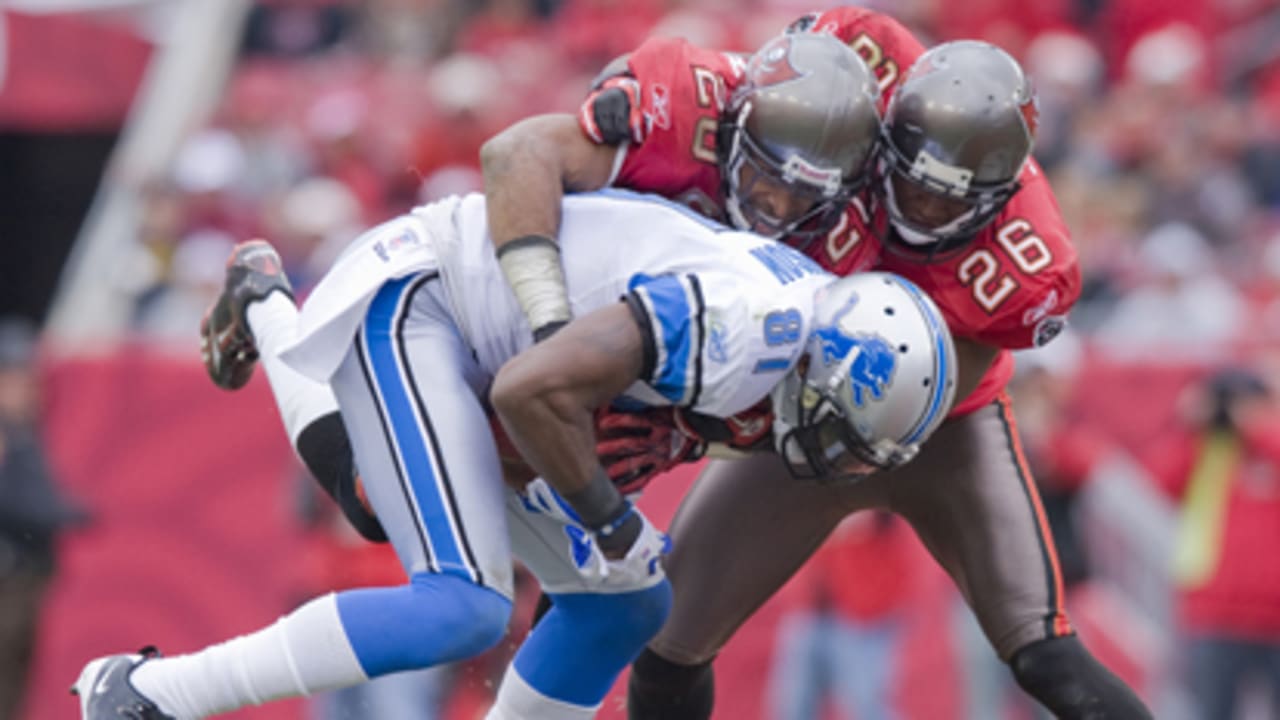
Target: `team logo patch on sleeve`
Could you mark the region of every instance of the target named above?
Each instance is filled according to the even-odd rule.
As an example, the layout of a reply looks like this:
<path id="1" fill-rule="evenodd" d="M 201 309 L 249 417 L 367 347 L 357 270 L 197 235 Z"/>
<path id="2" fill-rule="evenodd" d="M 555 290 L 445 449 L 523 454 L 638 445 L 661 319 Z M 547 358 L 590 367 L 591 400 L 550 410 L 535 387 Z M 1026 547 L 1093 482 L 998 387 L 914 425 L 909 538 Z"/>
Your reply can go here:
<path id="1" fill-rule="evenodd" d="M 1036 347 L 1044 346 L 1058 336 L 1066 326 L 1067 320 L 1065 316 L 1061 315 L 1050 315 L 1043 318 L 1035 327 L 1033 338 L 1033 342 Z"/>
<path id="2" fill-rule="evenodd" d="M 707 355 L 710 360 L 717 363 L 723 364 L 728 362 L 728 347 L 727 330 L 723 323 L 717 320 L 711 320 L 707 341 Z"/>

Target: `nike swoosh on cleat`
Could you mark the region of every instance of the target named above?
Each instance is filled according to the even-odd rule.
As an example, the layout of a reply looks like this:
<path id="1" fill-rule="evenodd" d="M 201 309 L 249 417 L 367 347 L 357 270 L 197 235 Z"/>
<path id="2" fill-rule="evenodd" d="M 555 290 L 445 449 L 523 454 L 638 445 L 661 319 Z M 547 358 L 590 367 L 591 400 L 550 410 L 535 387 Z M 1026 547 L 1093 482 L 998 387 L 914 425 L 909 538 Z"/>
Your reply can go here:
<path id="1" fill-rule="evenodd" d="M 108 689 L 107 685 L 108 675 L 107 673 L 102 673 L 93 690 L 93 695 L 100 695 L 105 693 Z"/>

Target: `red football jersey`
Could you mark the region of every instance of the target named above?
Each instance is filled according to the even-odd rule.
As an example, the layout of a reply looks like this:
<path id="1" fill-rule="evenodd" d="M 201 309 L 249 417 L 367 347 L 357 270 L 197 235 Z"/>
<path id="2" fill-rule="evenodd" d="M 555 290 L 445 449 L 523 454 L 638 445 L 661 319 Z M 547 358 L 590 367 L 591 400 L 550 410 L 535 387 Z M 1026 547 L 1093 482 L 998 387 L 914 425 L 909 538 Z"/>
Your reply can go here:
<path id="1" fill-rule="evenodd" d="M 846 43 L 860 55 L 875 75 L 881 92 L 881 111 L 885 107 L 899 79 L 925 50 L 922 44 L 901 24 L 889 16 L 859 7 L 843 6 L 823 12 L 809 14 L 792 25 L 792 29 L 832 34 Z"/>
<path id="2" fill-rule="evenodd" d="M 628 73 L 640 83 L 643 109 L 653 124 L 644 143 L 628 145 L 621 150 L 625 154 L 610 184 L 631 189 L 656 193 L 685 204 L 705 215 L 723 220 L 724 208 L 716 155 L 716 129 L 729 94 L 742 80 L 744 61 L 737 55 L 698 48 L 680 39 L 659 38 L 646 41 L 628 57 Z"/>
<path id="3" fill-rule="evenodd" d="M 972 411 L 994 400 L 1014 372 L 1010 350 L 1041 346 L 1054 338 L 1064 328 L 1066 315 L 1079 296 L 1081 279 L 1077 256 L 1068 231 L 1048 183 L 1035 160 L 1029 161 L 1021 176 L 1022 187 L 989 225 L 979 232 L 972 244 L 954 258 L 927 264 L 906 260 L 890 252 L 881 253 L 880 269 L 894 272 L 914 281 L 937 303 L 955 336 L 1004 349 L 970 397 L 959 399 L 952 415 Z"/>

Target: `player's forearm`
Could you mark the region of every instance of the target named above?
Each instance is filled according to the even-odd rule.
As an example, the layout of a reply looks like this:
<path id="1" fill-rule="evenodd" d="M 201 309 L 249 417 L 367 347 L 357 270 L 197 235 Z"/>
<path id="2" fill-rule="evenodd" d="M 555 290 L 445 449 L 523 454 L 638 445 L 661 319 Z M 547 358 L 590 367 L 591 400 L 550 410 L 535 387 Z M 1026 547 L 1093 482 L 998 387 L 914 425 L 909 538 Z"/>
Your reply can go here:
<path id="1" fill-rule="evenodd" d="M 568 502 L 589 529 L 629 546 L 631 537 L 614 535 L 611 529 L 626 514 L 630 507 L 608 478 L 595 453 L 594 410 L 607 404 L 639 377 L 643 363 L 643 343 L 641 332 L 625 303 L 618 303 L 580 317 L 547 342 L 532 347 L 509 361 L 499 372 L 490 391 L 490 400 L 510 439 L 531 467 Z M 603 539 L 600 546 L 608 553 L 610 548 Z"/>
<path id="2" fill-rule="evenodd" d="M 481 149 L 489 232 L 506 276 L 538 340 L 548 337 L 572 317 L 555 238 L 559 229 L 561 200 L 565 189 L 594 189 L 605 185 L 611 172 L 613 149 L 596 146 L 583 136 L 573 115 L 546 115 L 520 121 L 488 141 Z"/>
<path id="3" fill-rule="evenodd" d="M 513 392 L 495 382 L 493 401 L 505 429 L 532 469 L 549 483 L 580 519 L 584 526 L 601 537 L 601 548 L 608 554 L 611 549 L 620 551 L 631 545 L 636 527 L 630 527 L 630 505 L 608 477 L 595 454 L 594 414 L 583 394 L 571 390 L 540 392 Z"/>

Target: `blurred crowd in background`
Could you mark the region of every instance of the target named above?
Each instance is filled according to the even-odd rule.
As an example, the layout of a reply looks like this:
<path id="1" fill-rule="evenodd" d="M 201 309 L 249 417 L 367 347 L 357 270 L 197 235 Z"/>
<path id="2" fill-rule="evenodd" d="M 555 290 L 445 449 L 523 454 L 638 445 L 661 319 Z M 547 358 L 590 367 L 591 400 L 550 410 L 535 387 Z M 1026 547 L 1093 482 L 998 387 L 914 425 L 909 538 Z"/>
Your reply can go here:
<path id="1" fill-rule="evenodd" d="M 1280 349 L 1280 5 L 1270 0 L 976 0 L 861 3 L 892 14 L 926 43 L 973 36 L 999 44 L 1022 61 L 1038 87 L 1042 119 L 1035 154 L 1050 177 L 1081 258 L 1085 287 L 1066 334 L 1046 348 L 1019 355 L 1020 372 L 1012 388 L 1022 436 L 1046 505 L 1085 642 L 1113 644 L 1103 656 L 1123 663 L 1163 718 L 1280 718 Z M 702 46 L 749 52 L 805 12 L 833 5 L 786 0 L 273 0 L 253 4 L 236 63 L 213 116 L 187 136 L 165 177 L 147 183 L 128 284 L 136 299 L 130 327 L 140 339 L 192 351 L 201 314 L 221 288 L 224 261 L 233 243 L 258 235 L 280 249 L 296 287 L 304 292 L 359 229 L 444 195 L 481 189 L 477 150 L 483 141 L 518 118 L 547 111 L 573 111 L 603 64 L 654 34 L 681 35 Z M 762 700 L 777 718 L 819 718 L 822 706 L 856 719 L 901 717 L 899 690 L 931 666 L 899 659 L 906 633 L 922 614 L 949 613 L 965 691 L 956 718 L 1033 718 L 945 582 L 937 582 L 911 533 L 893 517 L 868 516 L 849 521 L 788 589 L 793 600 L 772 653 L 774 670 Z M 397 572 L 394 561 L 349 541 L 322 502 L 299 504 L 316 529 L 315 584 L 325 588 Z M 448 672 L 412 678 L 419 707 L 457 702 Z M 317 701 L 317 717 L 342 718 L 340 699 Z"/>

